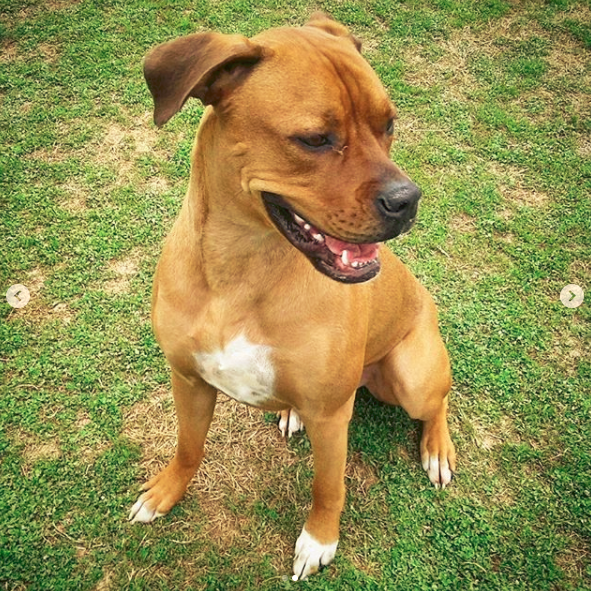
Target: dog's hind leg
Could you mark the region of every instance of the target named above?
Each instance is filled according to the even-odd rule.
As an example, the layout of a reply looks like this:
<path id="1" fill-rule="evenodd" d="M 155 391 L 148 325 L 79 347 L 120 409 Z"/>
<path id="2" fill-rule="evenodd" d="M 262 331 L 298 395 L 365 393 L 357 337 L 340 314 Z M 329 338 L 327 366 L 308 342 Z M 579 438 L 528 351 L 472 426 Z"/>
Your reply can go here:
<path id="1" fill-rule="evenodd" d="M 173 371 L 172 388 L 178 422 L 178 443 L 175 455 L 166 468 L 141 487 L 144 491 L 132 508 L 129 517 L 132 522 L 151 522 L 157 517 L 164 515 L 182 498 L 190 481 L 198 468 L 204 456 L 204 444 L 216 403 L 217 391 L 198 377 L 189 382 Z"/>

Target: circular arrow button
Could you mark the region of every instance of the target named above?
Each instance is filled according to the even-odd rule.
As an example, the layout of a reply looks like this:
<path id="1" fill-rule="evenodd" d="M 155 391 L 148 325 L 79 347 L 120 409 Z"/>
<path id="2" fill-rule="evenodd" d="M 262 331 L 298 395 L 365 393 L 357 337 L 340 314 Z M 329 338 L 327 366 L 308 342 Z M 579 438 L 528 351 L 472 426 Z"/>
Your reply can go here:
<path id="1" fill-rule="evenodd" d="M 30 299 L 30 293 L 26 286 L 19 284 L 10 286 L 6 294 L 6 299 L 10 306 L 14 308 L 23 308 L 29 303 Z"/>
<path id="2" fill-rule="evenodd" d="M 583 302 L 584 298 L 584 293 L 583 289 L 579 286 L 575 284 L 569 284 L 563 288 L 560 294 L 560 299 L 563 305 L 569 308 L 576 308 L 580 306 Z"/>

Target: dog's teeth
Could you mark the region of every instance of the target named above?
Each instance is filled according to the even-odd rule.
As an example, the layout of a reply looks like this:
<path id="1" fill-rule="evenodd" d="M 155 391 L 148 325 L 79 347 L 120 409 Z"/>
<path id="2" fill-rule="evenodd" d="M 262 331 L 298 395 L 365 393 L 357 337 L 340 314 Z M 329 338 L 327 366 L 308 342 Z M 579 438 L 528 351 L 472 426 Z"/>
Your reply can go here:
<path id="1" fill-rule="evenodd" d="M 357 261 L 353 261 L 351 264 L 352 267 L 354 268 L 358 268 L 360 265 L 361 264 Z"/>
<path id="2" fill-rule="evenodd" d="M 306 223 L 305 222 L 303 226 L 304 230 L 309 231 L 311 228 L 310 224 Z"/>
<path id="3" fill-rule="evenodd" d="M 304 225 L 305 223 L 304 219 L 294 213 L 293 216 L 295 221 L 300 225 Z"/>
<path id="4" fill-rule="evenodd" d="M 341 255 L 341 259 L 344 265 L 349 266 L 350 262 L 349 261 L 349 254 L 348 250 L 344 250 Z"/>
<path id="5" fill-rule="evenodd" d="M 324 237 L 322 234 L 318 233 L 317 234 L 313 234 L 313 237 L 315 241 L 319 243 L 323 243 L 324 241 Z"/>

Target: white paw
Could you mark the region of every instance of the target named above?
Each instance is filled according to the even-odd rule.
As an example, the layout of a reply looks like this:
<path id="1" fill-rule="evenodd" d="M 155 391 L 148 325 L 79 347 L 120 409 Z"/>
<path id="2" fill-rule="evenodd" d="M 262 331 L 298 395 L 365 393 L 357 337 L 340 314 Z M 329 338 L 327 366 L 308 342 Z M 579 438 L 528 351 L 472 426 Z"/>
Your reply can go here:
<path id="1" fill-rule="evenodd" d="M 319 571 L 321 567 L 329 564 L 334 558 L 338 544 L 338 540 L 330 544 L 323 544 L 315 540 L 304 527 L 296 543 L 294 564 L 293 568 L 294 574 L 292 578 L 293 581 L 304 580 L 310 575 Z"/>
<path id="2" fill-rule="evenodd" d="M 423 460 L 422 464 L 424 469 L 427 473 L 431 483 L 435 485 L 436 489 L 443 489 L 452 481 L 452 473 L 447 458 L 444 458 L 441 462 L 437 456 L 426 456 Z"/>
<path id="3" fill-rule="evenodd" d="M 145 495 L 141 495 L 131 509 L 131 510 L 127 519 L 133 523 L 150 523 L 158 517 L 165 515 L 166 514 L 151 508 L 148 504 L 147 500 L 143 498 Z"/>
<path id="4" fill-rule="evenodd" d="M 289 438 L 295 433 L 304 429 L 304 424 L 295 410 L 289 409 L 278 413 L 279 421 L 278 426 L 283 437 Z"/>

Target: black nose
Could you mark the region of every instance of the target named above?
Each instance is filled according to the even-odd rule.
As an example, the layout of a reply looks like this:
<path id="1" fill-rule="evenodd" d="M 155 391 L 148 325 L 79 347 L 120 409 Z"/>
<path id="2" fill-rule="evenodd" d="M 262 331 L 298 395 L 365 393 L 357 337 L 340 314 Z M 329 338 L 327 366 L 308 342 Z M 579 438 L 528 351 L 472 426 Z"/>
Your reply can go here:
<path id="1" fill-rule="evenodd" d="M 421 196 L 421 192 L 419 188 L 409 180 L 390 181 L 376 198 L 376 206 L 380 215 L 389 221 L 407 221 L 413 218 L 416 214 L 419 200 Z"/>

